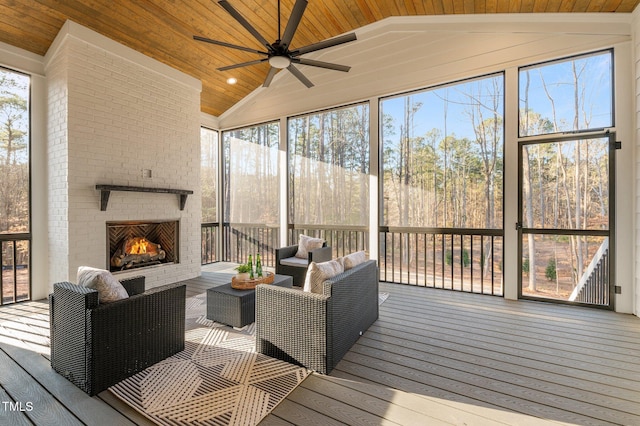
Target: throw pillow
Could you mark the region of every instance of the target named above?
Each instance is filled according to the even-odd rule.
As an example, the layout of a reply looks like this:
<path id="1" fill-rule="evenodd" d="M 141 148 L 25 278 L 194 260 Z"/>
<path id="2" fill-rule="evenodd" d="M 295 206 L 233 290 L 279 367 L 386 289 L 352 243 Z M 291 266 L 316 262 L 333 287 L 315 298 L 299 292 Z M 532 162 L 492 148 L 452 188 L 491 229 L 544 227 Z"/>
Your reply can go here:
<path id="1" fill-rule="evenodd" d="M 126 290 L 122 285 L 109 271 L 85 266 L 78 267 L 77 278 L 77 283 L 82 286 L 96 290 L 98 293 L 98 297 L 99 303 L 109 303 L 128 298 L 128 294 Z"/>
<path id="2" fill-rule="evenodd" d="M 311 262 L 308 269 L 303 290 L 312 293 L 323 294 L 323 282 L 345 271 L 341 263 L 336 260 L 330 260 L 330 261 L 318 263 L 314 262 Z"/>
<path id="3" fill-rule="evenodd" d="M 349 254 L 343 257 L 343 261 L 344 269 L 348 270 L 366 261 L 366 255 L 364 251 L 360 251 Z"/>
<path id="4" fill-rule="evenodd" d="M 299 258 L 308 259 L 308 252 L 322 247 L 324 243 L 324 239 L 310 237 L 305 235 L 299 235 L 298 250 L 295 256 Z"/>

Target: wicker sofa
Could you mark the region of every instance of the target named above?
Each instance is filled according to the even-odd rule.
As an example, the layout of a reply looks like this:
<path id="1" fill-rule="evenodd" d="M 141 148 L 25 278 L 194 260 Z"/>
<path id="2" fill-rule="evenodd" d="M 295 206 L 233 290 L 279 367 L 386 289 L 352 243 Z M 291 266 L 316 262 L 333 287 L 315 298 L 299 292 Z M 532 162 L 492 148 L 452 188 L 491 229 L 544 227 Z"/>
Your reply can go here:
<path id="1" fill-rule="evenodd" d="M 312 261 L 321 262 L 331 260 L 332 256 L 332 248 L 327 246 L 326 241 L 322 247 L 308 252 L 308 259 L 302 259 L 294 257 L 298 250 L 298 245 L 293 245 L 275 249 L 276 258 L 275 273 L 281 275 L 288 275 L 293 277 L 293 286 L 303 287 L 308 266 Z"/>
<path id="2" fill-rule="evenodd" d="M 378 317 L 378 269 L 375 260 L 369 260 L 324 282 L 322 295 L 293 289 L 261 285 L 256 287 L 256 350 L 260 353 L 300 365 L 323 374 L 329 374 L 332 370 L 358 339 Z"/>
<path id="3" fill-rule="evenodd" d="M 128 377 L 184 349 L 185 343 L 185 307 L 186 285 L 178 283 L 153 288 L 145 292 L 144 276 L 121 280 L 130 297 L 116 302 L 98 304 L 98 291 L 66 282 L 53 284 L 53 293 L 49 296 L 51 337 L 51 365 L 54 370 L 65 377 L 82 390 L 92 396 Z"/>

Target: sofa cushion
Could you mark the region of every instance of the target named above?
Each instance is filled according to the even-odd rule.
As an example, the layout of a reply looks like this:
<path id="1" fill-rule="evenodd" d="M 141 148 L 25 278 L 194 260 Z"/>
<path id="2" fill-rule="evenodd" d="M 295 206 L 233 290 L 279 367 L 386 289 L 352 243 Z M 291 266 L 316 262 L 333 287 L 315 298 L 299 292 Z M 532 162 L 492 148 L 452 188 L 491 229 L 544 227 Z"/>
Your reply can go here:
<path id="1" fill-rule="evenodd" d="M 86 266 L 82 266 L 78 268 L 77 277 L 77 284 L 97 291 L 99 303 L 109 303 L 128 298 L 128 294 L 126 290 L 118 280 L 108 271 L 101 269 L 94 268 Z"/>
<path id="2" fill-rule="evenodd" d="M 280 264 L 282 265 L 307 268 L 308 264 L 309 264 L 308 259 L 303 259 L 296 257 L 288 257 L 290 258 L 285 258 L 280 260 Z"/>
<path id="3" fill-rule="evenodd" d="M 323 282 L 345 271 L 341 263 L 336 260 L 329 260 L 331 261 L 317 263 L 315 262 L 311 262 L 308 269 L 303 290 L 312 293 L 323 294 Z"/>
<path id="4" fill-rule="evenodd" d="M 304 259 L 308 259 L 308 253 L 311 251 L 322 247 L 324 243 L 324 240 L 319 238 L 315 238 L 304 235 L 299 235 L 298 250 L 294 257 L 296 257 Z"/>
<path id="5" fill-rule="evenodd" d="M 365 262 L 367 260 L 365 251 L 359 251 L 347 255 L 342 258 L 341 257 L 344 268 L 344 270 L 348 270 L 360 264 Z"/>

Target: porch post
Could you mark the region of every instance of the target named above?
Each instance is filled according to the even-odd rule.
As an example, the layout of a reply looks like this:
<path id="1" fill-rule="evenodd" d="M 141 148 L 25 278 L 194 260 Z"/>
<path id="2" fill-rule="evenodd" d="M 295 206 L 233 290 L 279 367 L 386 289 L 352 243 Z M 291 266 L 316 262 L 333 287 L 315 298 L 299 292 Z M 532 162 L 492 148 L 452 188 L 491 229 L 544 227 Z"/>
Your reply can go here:
<path id="1" fill-rule="evenodd" d="M 279 135 L 279 160 L 278 164 L 279 168 L 279 199 L 280 203 L 279 210 L 279 223 L 280 227 L 279 240 L 279 247 L 284 247 L 288 245 L 288 220 L 289 214 L 288 209 L 289 205 L 288 200 L 288 166 L 287 143 L 287 134 L 288 130 L 286 117 L 281 117 L 279 126 L 280 130 Z"/>
<path id="2" fill-rule="evenodd" d="M 218 166 L 216 188 L 217 199 L 216 202 L 216 219 L 218 223 L 218 229 L 216 241 L 216 256 L 218 261 L 224 261 L 226 257 L 226 253 L 224 253 L 224 235 L 225 230 L 224 225 L 225 216 L 224 211 L 225 207 L 224 202 L 224 179 L 226 179 L 225 172 L 224 145 L 222 135 L 222 131 L 218 129 L 218 159 L 217 157 Z"/>
<path id="3" fill-rule="evenodd" d="M 369 196 L 370 200 L 369 215 L 369 258 L 379 261 L 379 231 L 379 199 L 380 195 L 379 186 L 379 153 L 380 147 L 379 120 L 379 103 L 378 98 L 371 98 L 369 101 L 370 119 L 369 142 L 370 146 L 369 185 Z"/>
<path id="4" fill-rule="evenodd" d="M 505 71 L 505 93 L 504 164 L 504 219 L 503 224 L 504 228 L 503 247 L 503 283 L 504 299 L 518 300 L 518 266 L 519 262 L 518 255 L 518 232 L 515 227 L 518 217 L 518 104 L 517 96 L 513 95 L 518 93 L 518 69 L 510 68 Z"/>

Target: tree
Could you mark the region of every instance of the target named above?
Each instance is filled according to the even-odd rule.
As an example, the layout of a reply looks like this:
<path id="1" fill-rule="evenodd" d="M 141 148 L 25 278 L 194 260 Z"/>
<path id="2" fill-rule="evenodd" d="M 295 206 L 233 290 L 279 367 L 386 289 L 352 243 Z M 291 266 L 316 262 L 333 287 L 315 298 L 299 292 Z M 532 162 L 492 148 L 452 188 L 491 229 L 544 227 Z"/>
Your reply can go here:
<path id="1" fill-rule="evenodd" d="M 357 105 L 293 118 L 289 120 L 289 188 L 292 193 L 290 204 L 292 213 L 290 219 L 292 223 L 306 225 L 367 225 L 369 216 L 369 184 L 368 180 L 369 160 L 368 104 Z"/>
<path id="2" fill-rule="evenodd" d="M 23 232 L 28 231 L 29 203 L 29 192 L 28 145 L 29 141 L 28 130 L 28 79 L 6 71 L 0 71 L 0 175 L 2 179 L 0 186 L 0 232 Z"/>
<path id="3" fill-rule="evenodd" d="M 551 229 L 581 230 L 597 228 L 606 229 L 608 219 L 607 214 L 608 142 L 606 136 L 595 139 L 576 137 L 571 139 L 565 138 L 523 146 L 522 176 L 523 214 L 527 226 Z M 611 125 L 610 104 L 610 54 L 586 56 L 529 69 L 521 73 L 521 83 L 520 134 L 525 136 L 546 135 L 568 131 L 577 132 L 595 127 Z M 558 251 L 566 245 L 568 256 L 561 251 L 562 257 L 568 259 L 568 281 L 575 286 L 581 277 L 590 252 L 589 239 L 584 236 L 570 234 L 549 239 L 542 236 L 537 237 L 543 247 L 544 241 L 551 241 L 552 252 L 543 254 L 538 263 L 553 261 L 554 266 L 558 265 Z M 609 87 L 609 94 L 595 102 L 592 97 L 599 89 Z M 556 291 L 559 295 L 561 277 L 556 273 L 552 276 L 556 283 Z M 529 255 L 534 254 L 533 234 L 529 234 Z M 531 257 L 531 271 L 536 271 L 536 259 Z M 530 275 L 530 290 L 535 290 L 534 278 Z M 539 83 L 535 89 L 530 89 L 534 80 Z M 540 111 L 534 111 L 530 108 L 534 103 Z"/>
<path id="4" fill-rule="evenodd" d="M 217 200 L 216 195 L 218 176 L 218 132 L 203 128 L 201 131 L 201 168 L 202 214 L 202 220 L 204 223 L 217 221 L 216 206 Z"/>
<path id="5" fill-rule="evenodd" d="M 467 113 L 472 123 L 476 139 L 475 142 L 478 148 L 482 165 L 481 172 L 484 178 L 485 202 L 486 202 L 484 227 L 490 229 L 496 227 L 496 216 L 495 195 L 497 179 L 496 172 L 503 152 L 502 143 L 503 124 L 502 109 L 503 89 L 500 81 L 494 78 L 488 80 L 487 85 L 479 84 L 475 86 L 470 86 L 470 92 L 466 94 L 469 104 Z"/>

